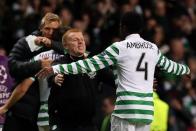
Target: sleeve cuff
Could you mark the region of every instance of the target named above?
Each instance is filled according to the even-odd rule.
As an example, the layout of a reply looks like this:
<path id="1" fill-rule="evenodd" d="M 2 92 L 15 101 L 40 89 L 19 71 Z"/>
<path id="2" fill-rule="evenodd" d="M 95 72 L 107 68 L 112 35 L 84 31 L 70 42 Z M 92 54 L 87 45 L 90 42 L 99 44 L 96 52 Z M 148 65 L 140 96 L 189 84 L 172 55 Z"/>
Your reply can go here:
<path id="1" fill-rule="evenodd" d="M 60 73 L 59 66 L 60 65 L 54 65 L 56 66 L 52 66 L 54 74 L 56 74 Z"/>
<path id="2" fill-rule="evenodd" d="M 30 77 L 31 80 L 34 81 L 35 81 L 35 78 L 34 77 Z"/>
<path id="3" fill-rule="evenodd" d="M 191 74 L 190 73 L 190 69 L 191 68 L 187 67 L 188 68 L 187 75 Z"/>
<path id="4" fill-rule="evenodd" d="M 42 49 L 42 47 L 35 44 L 35 40 L 37 37 L 33 35 L 30 35 L 26 37 L 27 44 L 28 44 L 31 51 L 32 52 L 39 50 L 41 47 Z"/>

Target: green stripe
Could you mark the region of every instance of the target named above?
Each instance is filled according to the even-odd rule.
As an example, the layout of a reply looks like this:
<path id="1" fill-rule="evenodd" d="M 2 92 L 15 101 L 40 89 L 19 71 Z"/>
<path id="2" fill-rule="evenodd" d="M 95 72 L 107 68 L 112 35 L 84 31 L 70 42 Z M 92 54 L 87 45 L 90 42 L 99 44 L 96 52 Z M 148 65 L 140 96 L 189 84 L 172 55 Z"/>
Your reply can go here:
<path id="1" fill-rule="evenodd" d="M 173 68 L 171 72 L 172 73 L 174 74 L 175 72 L 174 73 L 175 67 L 175 63 L 173 61 Z"/>
<path id="2" fill-rule="evenodd" d="M 105 49 L 105 53 L 108 55 L 109 59 L 113 61 L 113 63 L 116 63 L 117 61 L 113 55 L 109 52 L 106 50 Z"/>
<path id="3" fill-rule="evenodd" d="M 175 74 L 177 75 L 179 70 L 179 64 L 177 64 L 177 69 Z"/>
<path id="4" fill-rule="evenodd" d="M 90 60 L 95 68 L 96 70 L 96 71 L 100 69 L 99 65 L 94 58 L 90 58 Z"/>
<path id="5" fill-rule="evenodd" d="M 137 100 L 120 100 L 116 102 L 115 105 L 127 105 L 131 104 L 140 105 L 149 105 L 153 106 L 153 104 L 154 106 L 153 101 L 149 101 Z"/>
<path id="6" fill-rule="evenodd" d="M 68 72 L 72 74 L 73 74 L 72 64 L 71 66 L 71 64 L 67 64 Z"/>
<path id="7" fill-rule="evenodd" d="M 168 59 L 169 65 L 166 69 L 167 72 L 168 70 L 171 65 L 171 61 L 170 62 Z"/>
<path id="8" fill-rule="evenodd" d="M 185 74 L 189 73 L 188 72 L 188 68 L 189 67 L 185 66 L 186 67 L 186 71 Z"/>
<path id="9" fill-rule="evenodd" d="M 101 61 L 104 65 L 106 68 L 107 66 L 108 68 L 109 64 L 106 59 L 102 56 L 101 55 L 97 55 L 97 56 Z"/>
<path id="10" fill-rule="evenodd" d="M 155 113 L 151 110 L 147 110 L 135 109 L 122 109 L 118 110 L 114 110 L 113 113 L 118 114 L 145 114 L 152 115 Z"/>
<path id="11" fill-rule="evenodd" d="M 86 68 L 87 72 L 91 72 L 90 66 L 89 66 L 87 61 L 85 60 L 83 60 L 84 65 Z"/>
<path id="12" fill-rule="evenodd" d="M 48 104 L 48 101 L 42 101 L 39 103 L 44 104 Z"/>
<path id="13" fill-rule="evenodd" d="M 49 117 L 40 117 L 42 118 L 38 118 L 38 122 L 41 121 L 48 121 L 49 119 Z"/>
<path id="14" fill-rule="evenodd" d="M 113 45 L 112 44 L 111 48 L 118 56 L 119 53 L 119 49 L 117 48 Z"/>
<path id="15" fill-rule="evenodd" d="M 159 65 L 162 59 L 163 56 L 162 53 L 158 61 L 158 63 Z"/>
<path id="16" fill-rule="evenodd" d="M 131 119 L 126 119 L 128 122 L 133 123 L 139 123 L 143 124 L 146 123 L 144 124 L 149 124 L 153 121 L 149 119 L 137 119 L 133 118 Z"/>
<path id="17" fill-rule="evenodd" d="M 117 96 L 131 96 L 144 97 L 152 97 L 153 95 L 153 93 L 144 93 L 132 92 L 125 91 L 121 92 L 117 92 Z"/>
<path id="18" fill-rule="evenodd" d="M 183 69 L 184 71 L 183 64 L 179 75 L 182 75 Z"/>
<path id="19" fill-rule="evenodd" d="M 59 65 L 60 73 L 64 73 L 65 71 L 62 65 L 61 64 Z"/>
<path id="20" fill-rule="evenodd" d="M 181 75 L 180 74 L 182 68 L 182 65 L 180 63 L 179 65 L 179 69 L 177 73 L 177 75 Z"/>
<path id="21" fill-rule="evenodd" d="M 48 109 L 44 109 L 46 108 L 42 109 L 38 112 L 41 113 L 47 113 L 48 111 Z"/>
<path id="22" fill-rule="evenodd" d="M 76 65 L 78 73 L 81 73 L 82 72 L 81 67 L 81 65 L 77 62 L 76 61 Z"/>

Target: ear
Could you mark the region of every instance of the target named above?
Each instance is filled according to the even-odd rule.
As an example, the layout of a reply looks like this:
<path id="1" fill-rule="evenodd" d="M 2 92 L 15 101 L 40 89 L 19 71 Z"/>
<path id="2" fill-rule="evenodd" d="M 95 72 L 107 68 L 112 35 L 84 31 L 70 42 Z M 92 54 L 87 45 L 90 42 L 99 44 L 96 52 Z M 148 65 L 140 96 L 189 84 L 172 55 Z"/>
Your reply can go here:
<path id="1" fill-rule="evenodd" d="M 68 49 L 68 44 L 67 43 L 63 43 L 63 47 L 66 49 Z"/>

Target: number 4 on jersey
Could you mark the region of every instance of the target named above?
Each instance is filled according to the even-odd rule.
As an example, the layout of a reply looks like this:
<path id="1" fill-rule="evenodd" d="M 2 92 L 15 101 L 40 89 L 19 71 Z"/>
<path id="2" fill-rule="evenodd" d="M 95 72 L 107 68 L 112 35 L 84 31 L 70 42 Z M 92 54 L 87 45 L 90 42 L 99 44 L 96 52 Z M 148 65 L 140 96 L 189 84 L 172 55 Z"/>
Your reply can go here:
<path id="1" fill-rule="evenodd" d="M 136 71 L 141 71 L 139 72 L 143 71 L 145 74 L 144 75 L 144 79 L 147 80 L 148 72 L 148 64 L 149 63 L 145 62 L 145 67 L 143 68 L 141 68 L 141 64 L 144 58 L 145 54 L 146 53 L 142 53 L 142 54 L 139 61 L 137 66 Z"/>

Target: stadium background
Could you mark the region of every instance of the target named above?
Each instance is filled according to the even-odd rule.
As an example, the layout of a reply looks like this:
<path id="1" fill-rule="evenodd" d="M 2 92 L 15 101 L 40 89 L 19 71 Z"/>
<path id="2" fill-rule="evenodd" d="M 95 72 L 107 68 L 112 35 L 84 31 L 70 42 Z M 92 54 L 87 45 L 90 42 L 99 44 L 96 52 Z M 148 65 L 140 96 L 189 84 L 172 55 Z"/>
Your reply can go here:
<path id="1" fill-rule="evenodd" d="M 113 42 L 120 40 L 119 29 L 119 21 L 122 14 L 128 11 L 135 11 L 143 16 L 145 23 L 144 29 L 142 35 L 144 38 L 155 43 L 167 57 L 180 63 L 188 64 L 191 70 L 192 79 L 192 83 L 188 83 L 182 78 L 178 78 L 174 76 L 163 73 L 155 76 L 159 83 L 158 86 L 157 91 L 161 99 L 168 103 L 170 108 L 169 113 L 168 126 L 168 130 L 175 131 L 180 131 L 196 129 L 196 56 L 195 52 L 196 48 L 196 0 L 15 0 L 0 0 L 0 54 L 4 54 L 5 51 L 7 55 L 18 39 L 31 33 L 35 30 L 38 29 L 40 20 L 45 13 L 52 12 L 59 15 L 63 23 L 63 25 L 68 26 L 76 27 L 83 30 L 87 46 L 87 50 L 93 54 L 99 53 Z"/>

